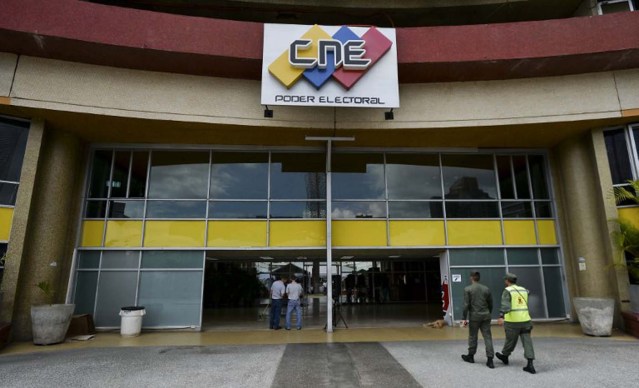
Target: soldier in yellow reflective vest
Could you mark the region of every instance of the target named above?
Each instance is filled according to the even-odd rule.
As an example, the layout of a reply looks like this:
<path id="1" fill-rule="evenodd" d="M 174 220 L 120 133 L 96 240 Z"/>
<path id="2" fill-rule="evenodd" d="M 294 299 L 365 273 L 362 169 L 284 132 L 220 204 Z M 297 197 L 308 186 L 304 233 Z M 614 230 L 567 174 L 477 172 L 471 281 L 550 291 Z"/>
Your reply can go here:
<path id="1" fill-rule="evenodd" d="M 508 272 L 504 278 L 506 286 L 502 296 L 500 312 L 498 324 L 504 326 L 506 339 L 503 349 L 501 353 L 497 352 L 496 357 L 502 361 L 507 366 L 509 362 L 508 358 L 515 348 L 519 337 L 521 338 L 524 349 L 524 355 L 528 362 L 526 367 L 523 370 L 532 374 L 536 373 L 533 363 L 534 357 L 534 350 L 531 336 L 532 324 L 528 309 L 528 290 L 517 285 L 517 275 Z"/>

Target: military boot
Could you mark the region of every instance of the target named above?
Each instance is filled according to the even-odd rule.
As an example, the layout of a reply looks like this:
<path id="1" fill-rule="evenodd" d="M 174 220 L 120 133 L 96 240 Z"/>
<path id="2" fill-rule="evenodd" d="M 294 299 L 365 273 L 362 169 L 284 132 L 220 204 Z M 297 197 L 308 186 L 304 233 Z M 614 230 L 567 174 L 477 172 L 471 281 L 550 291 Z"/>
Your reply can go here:
<path id="1" fill-rule="evenodd" d="M 488 357 L 486 364 L 488 368 L 493 369 L 494 369 L 493 357 Z"/>
<path id="2" fill-rule="evenodd" d="M 470 363 L 474 363 L 474 356 L 472 355 L 461 355 L 461 358 L 466 362 Z"/>
<path id="3" fill-rule="evenodd" d="M 528 362 L 527 366 L 523 368 L 523 370 L 532 374 L 536 374 L 536 371 L 533 365 L 533 361 L 532 359 L 528 359 Z"/>
<path id="4" fill-rule="evenodd" d="M 508 365 L 509 363 L 508 356 L 506 356 L 498 352 L 497 351 L 496 356 L 497 358 L 502 361 L 503 364 Z"/>

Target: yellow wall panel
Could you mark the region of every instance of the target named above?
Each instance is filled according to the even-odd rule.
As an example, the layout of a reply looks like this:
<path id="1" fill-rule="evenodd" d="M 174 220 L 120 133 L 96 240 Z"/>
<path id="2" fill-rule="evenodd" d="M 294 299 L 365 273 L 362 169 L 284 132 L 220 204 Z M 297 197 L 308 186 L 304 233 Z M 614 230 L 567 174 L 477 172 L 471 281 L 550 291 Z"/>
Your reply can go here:
<path id="1" fill-rule="evenodd" d="M 475 246 L 488 245 L 502 245 L 501 228 L 500 221 L 470 220 L 447 221 L 449 245 L 471 245 Z"/>
<path id="2" fill-rule="evenodd" d="M 333 221 L 332 228 L 333 246 L 352 246 L 357 247 L 380 246 L 387 246 L 386 221 Z"/>
<path id="3" fill-rule="evenodd" d="M 630 208 L 624 208 L 618 209 L 619 217 L 621 219 L 627 220 L 628 221 L 634 225 L 635 227 L 639 228 L 639 207 L 632 207 Z"/>
<path id="4" fill-rule="evenodd" d="M 530 220 L 505 220 L 504 223 L 505 245 L 535 245 L 537 244 L 534 221 Z"/>
<path id="5" fill-rule="evenodd" d="M 199 247 L 204 246 L 205 232 L 205 221 L 166 221 L 146 221 L 144 240 L 144 246 L 149 247 Z"/>
<path id="6" fill-rule="evenodd" d="M 444 221 L 390 221 L 390 246 L 441 246 L 445 245 Z"/>
<path id="7" fill-rule="evenodd" d="M 107 221 L 107 228 L 105 240 L 105 246 L 110 247 L 137 247 L 141 246 L 142 232 L 142 221 Z"/>
<path id="8" fill-rule="evenodd" d="M 539 239 L 539 245 L 556 245 L 557 241 L 554 221 L 550 220 L 538 220 L 537 224 Z"/>
<path id="9" fill-rule="evenodd" d="M 208 232 L 208 247 L 262 247 L 266 246 L 267 225 L 266 221 L 210 221 Z"/>
<path id="10" fill-rule="evenodd" d="M 0 208 L 0 240 L 7 241 L 9 240 L 10 232 L 11 228 L 14 209 L 12 208 Z"/>
<path id="11" fill-rule="evenodd" d="M 326 246 L 326 221 L 270 221 L 270 246 L 284 247 L 293 246 L 299 247 L 303 246 L 307 247 Z"/>
<path id="12" fill-rule="evenodd" d="M 102 246 L 102 241 L 104 230 L 104 221 L 83 221 L 82 232 L 81 247 L 97 247 Z"/>

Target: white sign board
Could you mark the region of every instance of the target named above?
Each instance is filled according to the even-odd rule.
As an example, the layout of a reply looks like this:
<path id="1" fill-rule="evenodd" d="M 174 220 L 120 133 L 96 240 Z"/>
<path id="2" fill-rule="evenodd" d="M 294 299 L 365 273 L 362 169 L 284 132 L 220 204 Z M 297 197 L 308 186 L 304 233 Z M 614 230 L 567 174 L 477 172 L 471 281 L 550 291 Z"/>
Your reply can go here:
<path id="1" fill-rule="evenodd" d="M 262 75 L 261 104 L 268 105 L 386 108 L 399 108 L 399 97 L 397 67 L 397 51 L 395 30 L 389 28 L 337 26 L 265 24 Z"/>
<path id="2" fill-rule="evenodd" d="M 458 283 L 462 282 L 462 275 L 460 274 L 452 274 L 452 282 Z"/>

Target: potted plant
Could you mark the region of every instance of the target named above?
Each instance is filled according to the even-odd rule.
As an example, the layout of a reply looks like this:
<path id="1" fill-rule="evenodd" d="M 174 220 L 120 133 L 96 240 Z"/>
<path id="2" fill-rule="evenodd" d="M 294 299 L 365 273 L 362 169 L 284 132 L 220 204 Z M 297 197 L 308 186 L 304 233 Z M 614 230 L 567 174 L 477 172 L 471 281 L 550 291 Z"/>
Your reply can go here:
<path id="1" fill-rule="evenodd" d="M 631 308 L 632 312 L 626 312 L 622 311 L 622 316 L 624 320 L 626 331 L 639 338 L 639 228 L 635 226 L 632 222 L 622 219 L 615 220 L 619 227 L 618 231 L 613 232 L 613 240 L 620 253 L 620 259 L 618 265 L 622 266 L 625 265 L 628 271 L 629 289 Z M 639 180 L 631 181 L 630 179 L 628 187 L 618 187 L 614 189 L 615 200 L 617 204 L 630 202 L 639 205 Z"/>
<path id="2" fill-rule="evenodd" d="M 75 307 L 75 304 L 53 304 L 53 290 L 48 282 L 42 281 L 35 286 L 43 292 L 49 304 L 33 306 L 31 308 L 33 343 L 37 345 L 46 345 L 59 343 L 64 341 L 68 330 Z"/>

